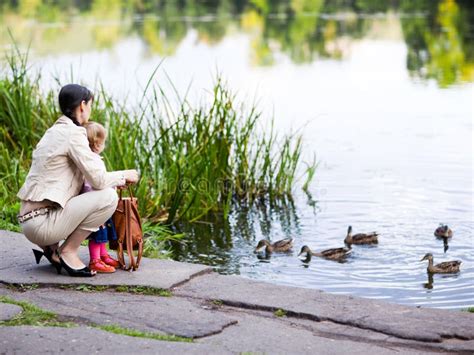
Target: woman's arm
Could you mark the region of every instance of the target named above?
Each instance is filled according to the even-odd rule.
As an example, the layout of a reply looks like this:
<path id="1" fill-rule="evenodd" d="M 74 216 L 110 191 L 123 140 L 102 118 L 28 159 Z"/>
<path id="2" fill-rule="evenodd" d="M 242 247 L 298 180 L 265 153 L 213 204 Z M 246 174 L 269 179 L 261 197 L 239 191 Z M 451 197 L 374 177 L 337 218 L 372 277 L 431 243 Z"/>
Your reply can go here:
<path id="1" fill-rule="evenodd" d="M 85 130 L 76 128 L 72 132 L 70 138 L 70 142 L 68 155 L 94 189 L 99 190 L 106 188 L 124 185 L 128 182 L 138 182 L 138 173 L 134 170 L 126 170 L 110 172 L 107 172 L 105 166 L 102 161 L 98 160 L 95 153 L 92 152 L 89 146 Z"/>

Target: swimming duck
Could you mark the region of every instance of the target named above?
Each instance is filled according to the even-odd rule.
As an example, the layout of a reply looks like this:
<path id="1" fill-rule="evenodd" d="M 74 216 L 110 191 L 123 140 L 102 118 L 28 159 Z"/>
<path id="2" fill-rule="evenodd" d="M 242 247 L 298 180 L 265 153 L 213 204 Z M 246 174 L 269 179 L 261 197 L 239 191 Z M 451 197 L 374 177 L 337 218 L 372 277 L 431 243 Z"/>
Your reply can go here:
<path id="1" fill-rule="evenodd" d="M 316 256 L 332 260 L 337 260 L 335 261 L 341 260 L 348 256 L 351 252 L 351 249 L 347 248 L 339 248 L 329 249 L 319 252 L 314 252 L 306 245 L 304 245 L 301 249 L 300 253 L 297 255 L 299 256 L 303 254 L 306 254 L 306 259 L 303 261 L 308 262 L 310 261 L 312 256 Z"/>
<path id="2" fill-rule="evenodd" d="M 433 256 L 431 253 L 427 253 L 420 261 L 428 260 L 429 262 L 428 267 L 427 269 L 428 273 L 456 273 L 460 271 L 460 266 L 462 262 L 458 260 L 454 261 L 443 262 L 435 265 L 433 265 Z"/>
<path id="3" fill-rule="evenodd" d="M 287 239 L 280 240 L 273 243 L 271 243 L 267 240 L 263 239 L 259 241 L 256 248 L 255 247 L 255 252 L 259 252 L 263 250 L 264 249 L 267 254 L 274 252 L 286 252 L 290 250 L 292 248 L 293 244 L 293 239 L 291 238 L 285 238 Z"/>
<path id="4" fill-rule="evenodd" d="M 453 233 L 451 229 L 446 225 L 440 224 L 440 226 L 435 230 L 434 234 L 436 237 L 445 238 L 451 238 L 453 235 Z"/>
<path id="5" fill-rule="evenodd" d="M 344 241 L 347 245 L 354 244 L 373 244 L 378 243 L 378 237 L 377 239 L 378 233 L 376 232 L 372 232 L 367 234 L 363 233 L 352 235 L 352 228 L 350 225 L 348 228 L 347 235 Z"/>

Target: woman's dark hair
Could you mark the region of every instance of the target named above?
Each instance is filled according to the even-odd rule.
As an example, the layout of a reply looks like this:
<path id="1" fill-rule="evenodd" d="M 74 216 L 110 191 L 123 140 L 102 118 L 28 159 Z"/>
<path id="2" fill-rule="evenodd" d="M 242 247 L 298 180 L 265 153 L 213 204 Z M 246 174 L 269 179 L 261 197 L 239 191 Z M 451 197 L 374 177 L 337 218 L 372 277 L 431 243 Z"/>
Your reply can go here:
<path id="1" fill-rule="evenodd" d="M 80 105 L 82 101 L 88 102 L 94 98 L 93 94 L 90 90 L 83 86 L 75 84 L 68 84 L 61 88 L 59 95 L 59 105 L 61 110 L 63 114 L 71 119 L 76 125 L 80 126 L 79 122 L 78 122 L 76 117 L 74 117 L 75 109 Z"/>

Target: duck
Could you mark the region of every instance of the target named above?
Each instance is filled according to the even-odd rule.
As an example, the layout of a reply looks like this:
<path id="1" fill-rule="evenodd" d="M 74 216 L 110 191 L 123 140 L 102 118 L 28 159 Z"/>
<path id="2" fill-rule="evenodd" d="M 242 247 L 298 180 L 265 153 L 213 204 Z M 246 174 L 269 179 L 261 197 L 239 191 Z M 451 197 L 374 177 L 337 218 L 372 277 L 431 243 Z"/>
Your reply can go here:
<path id="1" fill-rule="evenodd" d="M 453 235 L 453 233 L 451 229 L 446 225 L 440 224 L 440 226 L 435 230 L 434 234 L 436 237 L 445 238 L 451 238 Z"/>
<path id="2" fill-rule="evenodd" d="M 285 252 L 290 251 L 293 245 L 293 238 L 286 238 L 286 239 L 275 241 L 277 242 L 271 243 L 267 240 L 263 239 L 259 241 L 255 249 L 255 252 L 259 252 L 263 250 L 268 254 L 272 253 L 273 252 Z"/>
<path id="3" fill-rule="evenodd" d="M 347 245 L 354 244 L 374 244 L 378 243 L 378 233 L 376 232 L 372 232 L 367 234 L 363 233 L 352 235 L 352 226 L 348 227 L 347 235 L 344 241 Z"/>
<path id="4" fill-rule="evenodd" d="M 306 254 L 305 262 L 309 262 L 312 256 L 322 257 L 322 258 L 339 261 L 346 257 L 353 251 L 349 248 L 341 247 L 343 248 L 336 248 L 324 250 L 320 252 L 314 252 L 305 244 L 301 249 L 300 253 L 298 255 Z"/>
<path id="5" fill-rule="evenodd" d="M 433 256 L 431 253 L 427 253 L 420 261 L 428 260 L 429 262 L 428 266 L 427 271 L 432 274 L 437 273 L 456 273 L 460 271 L 460 266 L 462 262 L 458 260 L 452 261 L 443 262 L 435 265 L 433 265 Z"/>

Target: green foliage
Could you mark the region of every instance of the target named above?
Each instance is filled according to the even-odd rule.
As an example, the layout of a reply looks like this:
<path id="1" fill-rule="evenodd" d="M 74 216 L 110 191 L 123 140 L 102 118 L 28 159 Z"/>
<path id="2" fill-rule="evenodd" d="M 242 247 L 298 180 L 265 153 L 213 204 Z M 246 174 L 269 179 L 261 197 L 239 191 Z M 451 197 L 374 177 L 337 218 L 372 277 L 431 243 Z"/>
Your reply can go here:
<path id="1" fill-rule="evenodd" d="M 82 284 L 76 285 L 78 284 L 64 284 L 58 286 L 60 289 L 77 291 L 86 292 L 101 292 L 109 290 L 111 288 L 110 286 L 102 285 L 94 285 Z"/>
<path id="2" fill-rule="evenodd" d="M 23 148 L 30 146 L 32 142 L 38 142 L 46 129 L 54 122 L 58 115 L 55 100 L 55 96 L 50 93 L 46 96 L 42 96 L 39 89 L 40 75 L 30 78 L 28 70 L 28 53 L 22 54 L 16 46 L 13 52 L 6 57 L 10 72 L 10 76 L 0 79 L 0 131 L 4 148 L 17 152 L 22 152 Z"/>
<path id="3" fill-rule="evenodd" d="M 23 292 L 34 290 L 39 288 L 39 285 L 37 284 L 23 284 L 19 283 L 21 284 L 7 284 L 7 288 L 11 289 L 16 291 Z"/>
<path id="4" fill-rule="evenodd" d="M 91 285 L 81 284 L 82 285 L 78 285 L 74 287 L 75 290 L 85 292 L 91 292 L 92 290 L 92 289 Z"/>
<path id="5" fill-rule="evenodd" d="M 219 306 L 219 307 L 223 305 L 223 301 L 222 300 L 214 299 L 216 300 L 212 300 L 212 303 L 217 306 Z"/>
<path id="6" fill-rule="evenodd" d="M 146 286 L 133 286 L 123 285 L 119 286 L 99 285 L 80 284 L 78 285 L 68 284 L 70 285 L 60 285 L 59 288 L 67 290 L 79 291 L 84 292 L 99 292 L 112 291 L 124 293 L 130 293 L 137 294 L 150 295 L 164 297 L 171 297 L 172 293 L 168 290 Z"/>
<path id="7" fill-rule="evenodd" d="M 193 108 L 183 99 L 177 108 L 172 107 L 171 102 L 160 87 L 152 87 L 145 94 L 144 102 L 132 113 L 116 107 L 103 91 L 100 96 L 105 104 L 104 120 L 109 130 L 108 146 L 105 153 L 108 166 L 114 170 L 137 166 L 141 173 L 141 180 L 136 189 L 141 209 L 152 222 L 160 216 L 167 215 L 167 224 L 179 220 L 195 221 L 212 212 L 227 214 L 231 207 L 243 202 L 252 204 L 257 197 L 268 196 L 272 199 L 284 198 L 291 192 L 301 152 L 301 138 L 290 136 L 279 139 L 272 129 L 266 134 L 258 134 L 256 127 L 260 115 L 254 107 L 247 111 L 235 98 L 222 81 L 218 80 L 215 85 L 211 105 Z"/>
<path id="8" fill-rule="evenodd" d="M 17 232 L 21 232 L 21 229 L 19 225 L 17 224 L 15 224 L 5 219 L 4 215 L 2 215 L 0 222 L 0 230 L 7 230 Z M 15 213 L 14 213 L 12 214 L 17 214 Z"/>
<path id="9" fill-rule="evenodd" d="M 150 295 L 164 297 L 171 297 L 172 293 L 168 290 L 151 287 L 145 286 L 131 286 L 121 285 L 123 286 L 119 286 L 115 287 L 115 291 L 118 292 L 132 293 L 139 294 Z"/>
<path id="10" fill-rule="evenodd" d="M 225 218 L 231 209 L 243 204 L 252 205 L 255 200 L 265 198 L 272 202 L 290 197 L 301 155 L 301 137 L 293 135 L 278 137 L 272 128 L 267 132 L 256 129 L 260 115 L 254 107 L 246 109 L 226 87 L 222 80 L 217 80 L 213 90 L 211 104 L 193 107 L 183 98 L 176 108 L 160 87 L 148 85 L 140 105 L 131 110 L 119 105 L 102 89 L 98 92 L 93 114 L 94 119 L 105 124 L 109 132 L 105 157 L 106 163 L 111 170 L 137 168 L 141 174 L 141 179 L 134 192 L 138 198 L 146 236 L 145 255 L 152 257 L 167 257 L 164 244 L 169 241 L 182 239 L 184 235 L 173 235 L 168 228 L 157 223 L 169 224 L 179 220 L 194 222 L 210 213 L 223 214 Z M 58 118 L 53 91 L 42 94 L 39 89 L 39 77 L 30 79 L 27 73 L 27 57 L 16 52 L 9 57 L 10 73 L 0 78 L 0 134 L 3 138 L 0 144 L 0 197 L 3 228 L 19 230 L 15 221 L 19 206 L 16 194 L 25 178 L 31 162 L 31 152 L 43 133 Z M 307 184 L 314 174 L 310 164 L 308 171 Z"/>
<path id="11" fill-rule="evenodd" d="M 144 232 L 143 257 L 163 259 L 171 257 L 171 253 L 168 249 L 168 242 L 173 241 L 181 241 L 187 236 L 183 233 L 177 234 L 173 234 L 168 227 L 158 224 L 154 224 L 148 221 L 142 225 Z"/>
<path id="12" fill-rule="evenodd" d="M 23 308 L 23 312 L 9 320 L 4 321 L 0 321 L 0 326 L 19 326 L 23 325 L 57 327 L 74 327 L 76 324 L 69 322 L 63 322 L 58 319 L 56 314 L 41 309 L 30 303 L 22 301 L 17 301 L 9 297 L 4 296 L 0 296 L 0 302 L 17 305 Z M 125 335 L 135 337 L 145 338 L 163 341 L 186 342 L 192 342 L 192 339 L 173 335 L 166 335 L 140 331 L 138 330 L 126 328 L 116 325 L 93 325 L 94 327 L 116 334 Z"/>
<path id="13" fill-rule="evenodd" d="M 279 309 L 275 311 L 274 314 L 277 317 L 285 317 L 287 313 L 286 311 L 282 309 Z"/>
<path id="14" fill-rule="evenodd" d="M 20 230 L 16 217 L 19 212 L 20 206 L 20 201 L 15 197 L 21 186 L 21 182 L 25 179 L 27 172 L 29 159 L 25 164 L 23 151 L 16 153 L 13 147 L 8 147 L 6 142 L 3 139 L 0 143 L 0 229 L 10 230 L 19 232 Z M 5 136 L 5 131 L 0 131 L 0 135 Z M 0 123 L 2 118 L 1 113 L 0 114 Z M 0 129 L 6 126 L 2 125 Z"/>
<path id="15" fill-rule="evenodd" d="M 163 341 L 184 342 L 192 342 L 192 339 L 178 336 L 174 335 L 166 335 L 147 332 L 140 331 L 134 329 L 124 328 L 118 325 L 98 325 L 97 328 L 113 333 L 117 334 L 130 336 L 134 337 L 145 338 Z"/>
<path id="16" fill-rule="evenodd" d="M 300 161 L 302 145 L 300 136 L 294 135 L 279 137 L 271 127 L 267 130 L 259 125 L 260 113 L 253 107 L 245 108 L 227 88 L 221 80 L 216 81 L 209 103 L 193 107 L 183 98 L 174 106 L 161 88 L 152 86 L 153 75 L 143 95 L 143 101 L 135 108 L 125 108 L 125 103 L 119 105 L 102 89 L 95 92 L 93 119 L 105 124 L 109 133 L 104 157 L 109 170 L 137 168 L 142 178 L 132 193 L 138 198 L 144 233 L 144 256 L 154 258 L 170 258 L 170 243 L 186 243 L 186 235 L 173 233 L 173 224 L 179 222 L 196 222 L 209 217 L 217 221 L 227 221 L 229 213 L 234 209 L 248 208 L 257 202 L 260 208 L 286 204 L 285 200 L 290 200 Z M 59 116 L 54 98 L 57 92 L 53 90 L 42 93 L 39 89 L 39 77 L 30 78 L 27 74 L 27 59 L 17 52 L 9 58 L 10 70 L 0 77 L 0 101 L 9 101 L 9 106 L 0 108 L 0 176 L 0 229 L 20 231 L 16 218 L 20 205 L 16 195 L 24 181 L 31 164 L 31 153 L 45 131 Z M 309 163 L 306 170 L 306 187 L 313 178 L 315 166 Z M 43 107 L 33 121 L 24 108 Z M 80 286 L 84 292 L 98 291 L 90 286 Z"/>

